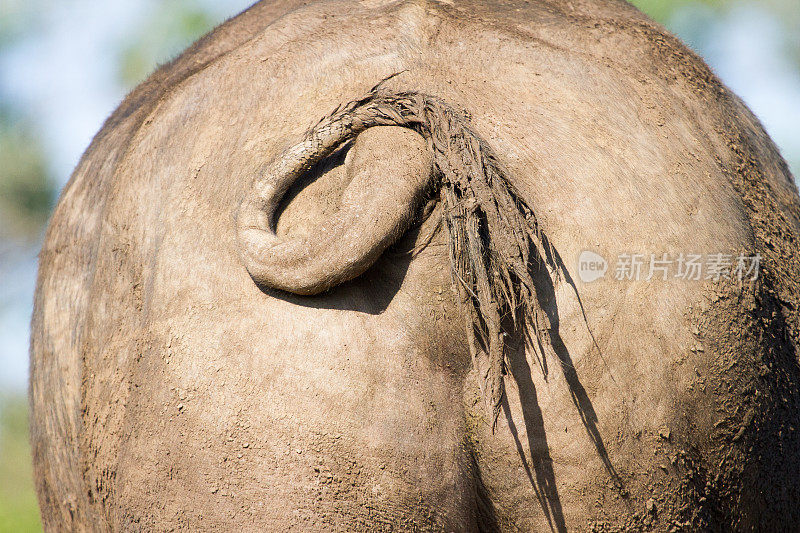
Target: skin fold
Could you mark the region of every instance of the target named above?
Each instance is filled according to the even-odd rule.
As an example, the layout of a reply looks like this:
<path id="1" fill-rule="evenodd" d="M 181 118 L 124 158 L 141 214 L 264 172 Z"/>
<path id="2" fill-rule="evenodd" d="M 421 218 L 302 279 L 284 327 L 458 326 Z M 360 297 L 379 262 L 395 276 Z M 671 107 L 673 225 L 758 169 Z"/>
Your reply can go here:
<path id="1" fill-rule="evenodd" d="M 108 120 L 84 155 L 54 212 L 41 253 L 31 339 L 31 432 L 37 488 L 46 530 L 429 531 L 720 531 L 779 530 L 800 521 L 800 397 L 797 349 L 800 338 L 800 200 L 787 166 L 753 114 L 686 47 L 631 6 L 618 0 L 473 1 L 263 1 L 220 27 L 135 89 Z M 371 127 L 273 195 L 251 193 L 318 121 L 384 80 L 390 90 L 431 94 L 459 111 L 499 158 L 519 195 L 535 213 L 565 275 L 534 270 L 537 296 L 549 322 L 549 349 L 540 357 L 519 330 L 507 337 L 505 391 L 495 432 L 482 387 L 490 360 L 480 348 L 473 356 L 464 326 L 470 319 L 454 280 L 441 203 L 424 191 L 432 173 L 427 142 L 409 128 Z M 759 279 L 617 281 L 612 270 L 594 283 L 580 281 L 576 260 L 587 249 L 613 262 L 621 254 L 760 254 Z"/>

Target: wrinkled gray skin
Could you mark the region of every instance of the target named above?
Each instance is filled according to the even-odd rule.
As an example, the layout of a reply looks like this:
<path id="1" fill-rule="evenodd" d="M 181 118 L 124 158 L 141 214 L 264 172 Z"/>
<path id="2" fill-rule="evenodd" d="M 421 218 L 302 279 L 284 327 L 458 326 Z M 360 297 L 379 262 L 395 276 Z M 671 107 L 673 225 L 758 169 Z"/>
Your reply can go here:
<path id="1" fill-rule="evenodd" d="M 46 530 L 230 530 L 243 531 L 508 530 L 775 530 L 800 522 L 798 342 L 800 202 L 786 165 L 752 114 L 680 43 L 625 2 L 600 0 L 477 2 L 344 1 L 260 3 L 216 30 L 138 87 L 112 115 L 86 152 L 55 210 L 42 251 L 32 335 L 31 424 L 37 486 Z M 471 126 L 493 147 L 571 274 L 554 285 L 540 275 L 541 299 L 556 324 L 547 374 L 522 345 L 508 353 L 507 397 L 494 435 L 479 388 L 482 359 L 471 360 L 444 235 L 437 227 L 442 208 L 413 192 L 430 168 L 424 142 L 410 130 L 380 127 L 361 133 L 349 151 L 294 187 L 277 221 L 276 237 L 300 270 L 286 269 L 285 276 L 328 275 L 361 261 L 355 277 L 313 297 L 256 286 L 243 263 L 236 216 L 255 179 L 319 119 L 397 71 L 388 87 L 429 93 L 470 114 Z M 764 260 L 758 281 L 619 281 L 611 276 L 589 284 L 577 279 L 575 260 L 587 248 L 614 260 L 621 253 L 760 253 Z M 303 258 L 298 241 L 314 253 Z"/>

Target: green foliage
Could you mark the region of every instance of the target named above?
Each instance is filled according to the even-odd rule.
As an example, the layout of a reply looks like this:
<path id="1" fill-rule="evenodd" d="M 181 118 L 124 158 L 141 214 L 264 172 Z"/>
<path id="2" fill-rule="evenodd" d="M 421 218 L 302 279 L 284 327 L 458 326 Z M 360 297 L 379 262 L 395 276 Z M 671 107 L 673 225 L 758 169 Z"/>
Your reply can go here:
<path id="1" fill-rule="evenodd" d="M 44 154 L 37 137 L 23 121 L 0 109 L 0 183 L 0 238 L 5 239 L 29 240 L 37 237 L 46 221 L 56 195 L 56 189 L 48 174 Z"/>
<path id="2" fill-rule="evenodd" d="M 29 33 L 36 28 L 41 12 L 38 2 L 33 2 L 29 0 L 0 0 L 0 49 L 25 33 Z"/>
<path id="3" fill-rule="evenodd" d="M 674 13 L 690 4 L 702 5 L 717 9 L 722 9 L 733 5 L 736 0 L 629 0 L 632 4 L 652 18 L 663 25 L 667 25 Z"/>
<path id="4" fill-rule="evenodd" d="M 38 507 L 32 479 L 32 468 L 28 437 L 27 400 L 21 396 L 14 397 L 0 397 L 0 533 L 22 533 L 42 531 Z"/>
<path id="5" fill-rule="evenodd" d="M 763 0 L 765 6 L 772 10 L 780 19 L 786 30 L 788 53 L 794 62 L 798 70 L 800 70 L 800 11 L 797 0 Z"/>
<path id="6" fill-rule="evenodd" d="M 777 15 L 785 27 L 786 35 L 795 36 L 789 44 L 790 48 L 789 52 L 795 59 L 800 66 L 800 16 L 797 0 L 628 0 L 634 5 L 653 19 L 669 28 L 673 16 L 679 11 L 689 6 L 704 7 L 714 14 L 719 15 L 737 6 L 756 5 Z"/>
<path id="7" fill-rule="evenodd" d="M 189 44 L 213 28 L 214 22 L 211 16 L 194 1 L 186 0 L 159 3 L 138 28 L 133 32 L 133 36 L 122 45 L 118 62 L 118 77 L 121 83 L 127 87 L 132 87 L 146 78 L 159 64 L 170 59 L 179 53 Z"/>

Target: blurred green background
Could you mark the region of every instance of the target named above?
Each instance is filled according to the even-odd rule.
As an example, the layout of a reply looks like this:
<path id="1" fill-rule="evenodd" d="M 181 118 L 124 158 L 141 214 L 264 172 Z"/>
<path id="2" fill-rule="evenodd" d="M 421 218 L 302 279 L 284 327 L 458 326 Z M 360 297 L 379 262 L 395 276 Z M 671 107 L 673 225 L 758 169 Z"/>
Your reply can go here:
<path id="1" fill-rule="evenodd" d="M 27 344 L 38 249 L 45 222 L 59 192 L 94 133 L 126 93 L 153 70 L 217 24 L 250 5 L 248 0 L 33 0 L 0 0 L 0 280 L 0 533 L 36 531 L 41 529 L 33 487 L 27 433 Z M 797 175 L 800 165 L 800 16 L 799 0 L 634 0 L 634 4 L 675 33 L 700 54 L 761 119 Z"/>

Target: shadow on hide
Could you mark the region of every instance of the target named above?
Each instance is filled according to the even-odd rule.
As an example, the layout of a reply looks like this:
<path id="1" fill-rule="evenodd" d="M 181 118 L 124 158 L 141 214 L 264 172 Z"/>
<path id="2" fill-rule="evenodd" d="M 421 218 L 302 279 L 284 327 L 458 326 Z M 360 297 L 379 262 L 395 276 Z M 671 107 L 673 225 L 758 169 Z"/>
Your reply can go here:
<path id="1" fill-rule="evenodd" d="M 503 401 L 503 410 L 523 466 L 552 531 L 566 532 L 566 524 L 558 491 L 543 418 L 532 376 L 532 370 L 527 360 L 524 343 L 520 342 L 508 352 L 508 369 L 517 386 L 527 437 L 527 443 L 531 461 L 529 465 L 506 397 Z M 537 296 L 551 323 L 550 339 L 570 391 L 571 398 L 578 412 L 584 427 L 596 450 L 608 474 L 612 478 L 617 489 L 624 493 L 622 480 L 611 461 L 597 426 L 598 418 L 592 403 L 578 376 L 571 357 L 559 334 L 559 319 L 553 282 L 546 268 L 539 268 L 535 277 Z M 545 242 L 544 250 L 552 250 L 552 261 L 558 268 L 565 281 L 573 290 L 583 314 L 583 305 L 574 282 L 558 252 Z M 593 335 L 589 329 L 595 347 L 600 352 Z M 584 313 L 587 330 L 589 326 Z"/>

